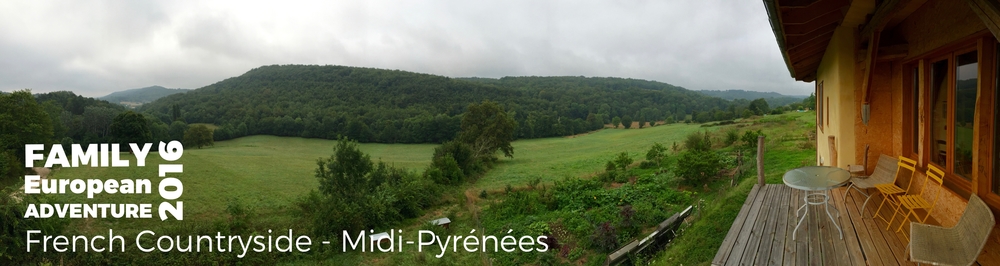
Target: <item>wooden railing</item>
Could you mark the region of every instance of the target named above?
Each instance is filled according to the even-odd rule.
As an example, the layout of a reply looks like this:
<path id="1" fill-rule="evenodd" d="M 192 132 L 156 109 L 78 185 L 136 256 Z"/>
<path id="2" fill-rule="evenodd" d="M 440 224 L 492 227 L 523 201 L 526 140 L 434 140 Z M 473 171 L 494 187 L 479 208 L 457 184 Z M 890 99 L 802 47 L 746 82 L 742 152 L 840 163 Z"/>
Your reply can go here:
<path id="1" fill-rule="evenodd" d="M 642 254 L 650 251 L 654 252 L 664 245 L 670 242 L 676 235 L 679 226 L 683 223 L 684 219 L 690 215 L 694 206 L 689 206 L 684 211 L 675 214 L 658 225 L 656 230 L 641 240 L 635 240 L 629 243 L 608 255 L 604 265 L 618 265 L 629 260 L 630 255 Z"/>

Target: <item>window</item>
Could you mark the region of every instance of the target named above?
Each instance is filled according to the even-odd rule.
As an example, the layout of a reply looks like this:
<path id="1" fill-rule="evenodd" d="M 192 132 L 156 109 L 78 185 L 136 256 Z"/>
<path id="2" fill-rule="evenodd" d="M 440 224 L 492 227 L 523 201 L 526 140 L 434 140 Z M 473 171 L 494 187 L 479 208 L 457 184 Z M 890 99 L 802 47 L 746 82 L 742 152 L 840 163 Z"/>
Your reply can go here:
<path id="1" fill-rule="evenodd" d="M 944 168 L 947 167 L 947 147 L 948 97 L 948 59 L 938 61 L 931 64 L 931 75 L 930 94 L 931 105 L 930 126 L 931 130 L 930 134 L 931 144 L 931 162 L 939 165 Z"/>
<path id="2" fill-rule="evenodd" d="M 824 100 L 823 81 L 818 81 L 816 87 L 816 100 L 815 105 L 816 103 L 816 109 L 817 125 L 821 131 L 824 129 Z"/>
<path id="3" fill-rule="evenodd" d="M 912 70 L 913 77 L 912 81 L 911 90 L 911 97 L 910 101 L 912 113 L 912 117 L 910 120 L 911 123 L 910 128 L 912 130 L 911 134 L 912 142 L 911 140 L 912 150 L 914 152 L 919 150 L 919 115 L 917 115 L 919 112 L 919 67 L 915 65 Z"/>
<path id="4" fill-rule="evenodd" d="M 909 69 L 909 79 L 905 79 L 909 82 L 903 85 L 904 88 L 909 88 L 908 92 L 904 94 L 904 110 L 910 110 L 909 114 L 905 112 L 903 113 L 908 116 L 904 118 L 904 143 L 906 143 L 903 150 L 907 157 L 914 158 L 919 157 L 920 143 L 920 108 L 920 65 L 917 64 L 905 65 L 903 69 Z"/>
<path id="5" fill-rule="evenodd" d="M 924 114 L 928 116 L 924 122 L 928 125 L 926 133 L 929 139 L 924 150 L 930 162 L 946 170 L 946 182 L 950 187 L 970 192 L 972 187 L 972 166 L 974 135 L 975 131 L 974 122 L 978 92 L 979 62 L 979 51 L 972 47 L 956 50 L 931 59 L 927 69 L 926 93 L 921 97 L 928 97 L 927 110 Z M 919 143 L 913 143 L 914 147 Z"/>
<path id="6" fill-rule="evenodd" d="M 953 123 L 955 129 L 953 135 L 954 143 L 951 148 L 953 152 L 952 161 L 954 162 L 953 172 L 966 179 L 971 179 L 972 175 L 973 141 L 975 112 L 978 89 L 978 54 L 976 50 L 959 55 L 955 58 L 956 63 L 955 72 L 956 78 L 953 93 L 955 99 Z"/>

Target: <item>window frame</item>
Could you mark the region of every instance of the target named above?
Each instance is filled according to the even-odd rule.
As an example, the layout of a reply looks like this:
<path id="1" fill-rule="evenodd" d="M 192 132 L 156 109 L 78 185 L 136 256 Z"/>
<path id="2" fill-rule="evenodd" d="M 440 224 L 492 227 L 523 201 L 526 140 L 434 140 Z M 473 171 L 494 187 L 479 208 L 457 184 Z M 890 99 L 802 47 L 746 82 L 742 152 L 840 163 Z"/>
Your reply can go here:
<path id="1" fill-rule="evenodd" d="M 919 158 L 922 154 L 921 149 L 925 147 L 921 141 L 922 129 L 921 124 L 922 118 L 921 107 L 923 98 L 921 97 L 924 77 L 922 73 L 925 68 L 925 60 L 922 59 L 915 62 L 904 64 L 905 77 L 903 79 L 903 89 L 907 91 L 903 95 L 903 110 L 908 110 L 904 112 L 903 125 L 904 132 L 907 130 L 912 130 L 908 134 L 904 133 L 903 139 L 903 155 L 909 158 Z"/>
<path id="2" fill-rule="evenodd" d="M 826 109 L 824 105 L 824 90 L 823 81 L 821 80 L 816 82 L 815 102 L 816 106 L 816 120 L 817 126 L 820 132 L 824 134 L 824 122 L 828 120 L 824 119 Z"/>
<path id="3" fill-rule="evenodd" d="M 903 119 L 904 132 L 913 127 L 912 90 L 911 82 L 918 81 L 918 117 L 916 126 L 920 131 L 918 143 L 920 147 L 914 152 L 909 141 L 913 134 L 904 134 L 902 152 L 904 156 L 912 156 L 921 162 L 921 167 L 925 169 L 931 162 L 931 127 L 930 79 L 931 63 L 944 59 L 948 59 L 948 108 L 949 116 L 946 122 L 950 129 L 945 137 L 948 141 L 947 166 L 943 184 L 950 190 L 967 198 L 973 193 L 979 195 L 992 209 L 1000 211 L 1000 194 L 993 192 L 994 179 L 992 174 L 1000 170 L 1000 163 L 994 161 L 1000 160 L 1000 153 L 994 149 L 1000 149 L 1000 134 L 996 125 L 1000 122 L 1000 108 L 995 107 L 1000 101 L 1000 94 L 996 91 L 1000 88 L 1000 41 L 988 32 L 980 32 L 924 54 L 911 57 L 902 62 L 903 68 L 903 107 L 905 112 Z M 973 169 L 968 180 L 955 174 L 954 164 L 955 104 L 956 56 L 977 50 L 978 75 L 976 111 L 974 119 L 973 154 Z M 912 66 L 918 67 L 917 77 L 913 78 Z M 986 118 L 984 114 L 993 115 Z M 991 102 L 985 104 L 984 99 Z"/>

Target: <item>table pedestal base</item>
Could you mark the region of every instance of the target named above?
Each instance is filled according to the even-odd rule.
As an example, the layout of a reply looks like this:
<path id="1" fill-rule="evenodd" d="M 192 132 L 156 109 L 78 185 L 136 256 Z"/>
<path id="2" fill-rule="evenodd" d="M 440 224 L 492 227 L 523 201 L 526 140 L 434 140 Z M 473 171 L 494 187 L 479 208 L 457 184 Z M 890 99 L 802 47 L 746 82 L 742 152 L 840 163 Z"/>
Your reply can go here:
<path id="1" fill-rule="evenodd" d="M 829 202 L 829 190 L 825 190 L 821 192 L 805 191 L 804 199 L 805 203 L 796 211 L 796 217 L 800 217 L 800 212 L 804 209 L 806 210 L 800 219 L 793 231 L 793 240 L 797 239 L 795 234 L 808 214 L 808 207 L 811 205 L 825 205 L 825 209 L 828 216 L 838 231 L 841 240 L 844 237 L 841 229 L 831 213 L 829 208 L 833 205 Z M 839 218 L 839 210 L 834 207 L 834 209 L 837 213 L 837 217 Z"/>

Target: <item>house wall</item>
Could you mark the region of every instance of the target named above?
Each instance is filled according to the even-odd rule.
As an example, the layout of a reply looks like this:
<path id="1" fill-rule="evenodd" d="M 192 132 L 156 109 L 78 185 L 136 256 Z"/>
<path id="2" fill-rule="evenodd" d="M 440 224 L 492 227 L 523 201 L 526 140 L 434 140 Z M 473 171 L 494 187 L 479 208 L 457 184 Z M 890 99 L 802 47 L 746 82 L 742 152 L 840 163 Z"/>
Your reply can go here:
<path id="1" fill-rule="evenodd" d="M 837 28 L 827 48 L 821 63 L 817 71 L 817 82 L 823 82 L 824 90 L 824 99 L 816 99 L 824 102 L 824 114 L 816 114 L 825 116 L 823 129 L 817 131 L 817 164 L 846 168 L 848 164 L 856 164 L 854 127 L 855 103 L 856 88 L 854 57 L 856 40 L 854 27 L 841 26 Z M 833 147 L 836 151 L 836 163 L 831 150 L 830 137 L 834 137 L 834 143 Z"/>
<path id="2" fill-rule="evenodd" d="M 893 29 L 882 34 L 882 38 L 902 38 L 907 43 L 908 52 L 905 58 L 888 61 L 878 61 L 872 74 L 871 103 L 871 117 L 868 125 L 862 124 L 861 116 L 862 94 L 861 87 L 864 77 L 866 63 L 862 57 L 854 61 L 855 79 L 858 85 L 853 89 L 856 95 L 853 104 L 857 111 L 853 118 L 854 134 L 857 138 L 853 148 L 859 164 L 864 152 L 865 145 L 870 145 L 868 172 L 874 171 L 875 163 L 872 159 L 884 154 L 895 156 L 904 155 L 905 146 L 911 143 L 903 143 L 903 136 L 912 134 L 912 129 L 904 127 L 904 119 L 909 119 L 910 108 L 905 108 L 904 97 L 911 89 L 904 80 L 909 78 L 909 69 L 904 67 L 904 63 L 915 63 L 915 59 L 924 58 L 938 49 L 982 33 L 987 30 L 979 17 L 970 9 L 966 1 L 929 0 Z M 928 164 L 926 155 L 922 154 L 918 159 L 918 172 L 914 174 L 913 183 L 909 192 L 916 193 L 923 191 L 926 200 L 933 201 L 936 194 L 941 196 L 930 216 L 941 225 L 949 228 L 957 223 L 967 204 L 966 198 L 947 188 L 938 189 L 936 185 L 931 185 L 924 191 L 926 177 L 924 173 Z M 992 232 L 984 252 L 980 256 L 980 261 L 995 261 L 1000 259 L 1000 226 L 996 226 Z M 921 146 L 919 150 L 924 150 L 925 140 L 924 131 L 927 127 L 921 117 L 920 132 Z M 981 130 L 990 128 L 981 126 L 990 119 L 985 119 L 977 125 Z M 980 102 L 985 90 L 991 90 L 980 86 Z M 926 110 L 922 98 L 920 110 Z M 922 85 L 920 95 L 926 94 L 925 89 Z M 980 139 L 980 148 L 985 141 Z M 991 178 L 981 176 L 977 178 Z"/>
<path id="3" fill-rule="evenodd" d="M 867 172 L 872 173 L 879 154 L 912 156 L 904 152 L 911 143 L 904 143 L 904 137 L 914 133 L 911 128 L 904 128 L 904 119 L 910 119 L 910 110 L 904 101 L 911 88 L 908 83 L 912 69 L 904 68 L 904 63 L 915 63 L 949 45 L 989 32 L 977 14 L 971 10 L 967 1 L 927 0 L 904 20 L 881 34 L 882 41 L 892 45 L 904 40 L 908 49 L 906 57 L 879 61 L 871 72 L 872 80 L 869 96 L 871 111 L 869 123 L 863 123 L 861 115 L 864 96 L 862 86 L 868 66 L 863 54 L 857 51 L 868 48 L 858 38 L 858 27 L 875 9 L 870 1 L 853 1 L 844 22 L 836 30 L 817 71 L 817 82 L 823 82 L 824 90 L 824 106 L 829 113 L 821 129 L 817 130 L 817 164 L 845 167 L 849 164 L 861 164 L 864 157 L 868 157 Z M 947 188 L 938 189 L 935 184 L 924 189 L 928 157 L 925 150 L 918 159 L 918 170 L 913 176 L 909 193 L 923 192 L 927 201 L 933 201 L 935 196 L 940 196 L 931 216 L 939 224 L 949 228 L 957 223 L 967 204 L 966 198 Z M 992 95 L 992 86 L 985 87 L 981 83 L 977 108 L 977 128 L 978 162 L 997 162 L 985 147 L 993 144 L 985 134 L 990 134 L 991 108 L 997 105 L 984 97 Z M 993 262 L 1000 261 L 1000 223 L 992 232 L 985 249 L 980 255 L 980 261 Z M 918 126 L 920 145 L 919 150 L 924 151 L 926 142 L 924 116 Z M 836 137 L 837 163 L 831 162 L 831 149 L 827 138 L 831 136 Z M 986 170 L 978 169 L 976 178 L 991 178 Z M 926 110 L 923 99 L 921 99 L 919 109 Z M 924 96 L 926 88 L 921 85 L 920 94 Z M 869 145 L 869 153 L 865 153 L 865 145 Z M 980 71 L 995 71 L 990 68 Z"/>

